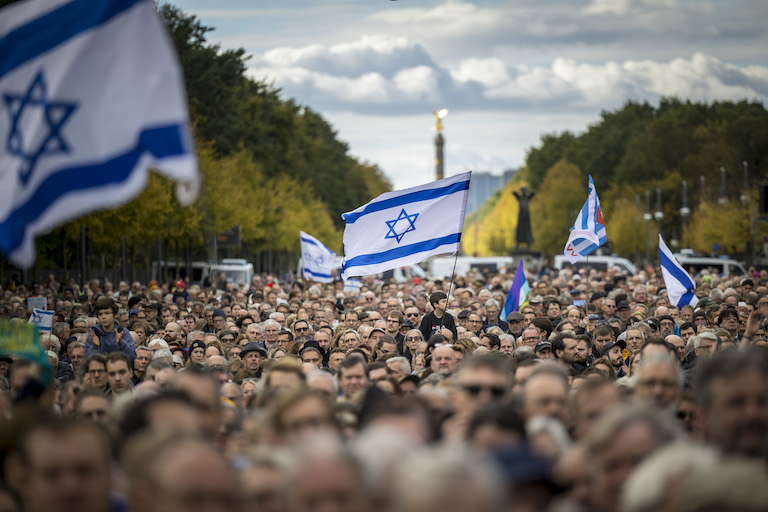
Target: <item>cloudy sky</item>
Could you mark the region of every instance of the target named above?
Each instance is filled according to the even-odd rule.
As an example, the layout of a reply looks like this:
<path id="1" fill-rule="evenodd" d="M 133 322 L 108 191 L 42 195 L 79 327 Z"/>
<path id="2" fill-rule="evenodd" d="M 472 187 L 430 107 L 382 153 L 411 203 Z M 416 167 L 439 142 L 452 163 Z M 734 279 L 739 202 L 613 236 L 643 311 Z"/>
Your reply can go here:
<path id="1" fill-rule="evenodd" d="M 352 155 L 379 165 L 398 189 L 434 179 L 433 110 L 447 107 L 450 112 L 444 123 L 446 176 L 469 170 L 498 173 L 522 165 L 527 149 L 537 144 L 542 133 L 570 130 L 580 132 L 598 119 L 600 111 L 618 108 L 628 99 L 654 101 L 664 94 L 704 101 L 738 99 L 768 101 L 768 2 L 762 0 L 408 0 L 171 0 L 172 4 L 198 16 L 204 24 L 217 28 L 208 38 L 226 48 L 244 47 L 250 55 L 249 75 L 275 83 L 289 97 L 322 113 L 349 145 Z"/>

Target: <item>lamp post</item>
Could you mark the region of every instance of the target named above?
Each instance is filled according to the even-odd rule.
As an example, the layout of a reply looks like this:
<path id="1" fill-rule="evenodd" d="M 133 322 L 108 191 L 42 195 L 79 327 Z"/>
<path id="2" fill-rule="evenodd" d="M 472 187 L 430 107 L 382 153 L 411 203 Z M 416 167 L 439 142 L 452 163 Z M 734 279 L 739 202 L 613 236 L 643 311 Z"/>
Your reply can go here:
<path id="1" fill-rule="evenodd" d="M 643 217 L 645 221 L 646 225 L 646 252 L 645 259 L 648 264 L 650 261 L 650 223 L 653 218 L 650 209 L 650 192 L 646 190 L 645 194 L 646 198 L 646 203 L 645 212 Z"/>
<path id="2" fill-rule="evenodd" d="M 661 223 L 664 216 L 662 209 L 661 202 L 661 190 L 658 186 L 656 189 L 656 210 L 654 214 L 654 217 L 657 222 L 657 229 L 659 235 L 662 231 Z"/>
<path id="3" fill-rule="evenodd" d="M 749 201 L 748 188 L 748 165 L 747 161 L 743 161 L 743 180 L 742 193 L 740 197 L 741 202 L 746 205 Z"/>
<path id="4" fill-rule="evenodd" d="M 436 156 L 436 179 L 439 180 L 444 178 L 444 145 L 445 141 L 442 133 L 443 129 L 442 120 L 448 113 L 447 109 L 444 108 L 434 112 L 435 120 L 435 124 L 432 129 L 437 132 L 434 139 Z"/>
<path id="5" fill-rule="evenodd" d="M 721 173 L 720 188 L 718 203 L 723 204 L 727 202 L 725 187 L 726 187 L 725 182 L 725 176 L 726 172 L 725 167 L 721 167 L 720 170 Z"/>
<path id="6" fill-rule="evenodd" d="M 688 224 L 688 219 L 691 213 L 691 209 L 688 207 L 687 194 L 687 181 L 683 180 L 682 184 L 683 188 L 682 205 L 679 212 L 683 220 L 683 241 L 685 238 L 685 234 L 687 230 Z"/>

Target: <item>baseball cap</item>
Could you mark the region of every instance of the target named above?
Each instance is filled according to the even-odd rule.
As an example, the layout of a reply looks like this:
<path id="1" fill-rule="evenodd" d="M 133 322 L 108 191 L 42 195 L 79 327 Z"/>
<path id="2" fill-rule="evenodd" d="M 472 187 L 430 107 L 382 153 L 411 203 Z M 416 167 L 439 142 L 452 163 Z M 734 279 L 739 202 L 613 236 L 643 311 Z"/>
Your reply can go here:
<path id="1" fill-rule="evenodd" d="M 541 341 L 535 346 L 534 351 L 536 353 L 546 349 L 552 349 L 552 346 L 550 342 L 546 341 Z"/>
<path id="2" fill-rule="evenodd" d="M 602 357 L 607 354 L 610 349 L 617 345 L 623 350 L 626 348 L 626 342 L 623 340 L 617 340 L 612 342 L 606 343 L 602 349 L 600 353 L 601 358 Z"/>
<path id="3" fill-rule="evenodd" d="M 629 309 L 629 305 L 627 301 L 622 301 L 617 304 L 616 309 L 617 311 L 627 309 Z"/>

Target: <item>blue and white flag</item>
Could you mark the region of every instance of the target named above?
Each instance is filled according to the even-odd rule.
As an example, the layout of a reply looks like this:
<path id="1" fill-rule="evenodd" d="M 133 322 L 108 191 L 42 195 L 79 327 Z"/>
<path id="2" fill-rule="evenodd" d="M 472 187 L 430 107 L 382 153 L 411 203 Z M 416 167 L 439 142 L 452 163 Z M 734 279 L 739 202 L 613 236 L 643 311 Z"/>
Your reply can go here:
<path id="1" fill-rule="evenodd" d="M 343 237 L 345 252 L 345 257 L 342 267 L 342 277 L 346 279 L 351 276 L 364 276 L 419 262 L 430 256 L 459 251 L 471 173 L 465 173 L 413 188 L 383 194 L 353 211 L 341 215 L 346 224 Z"/>
<path id="2" fill-rule="evenodd" d="M 39 328 L 40 332 L 46 333 L 51 331 L 53 320 L 53 316 L 54 312 L 35 308 L 32 313 L 28 322 L 28 323 L 36 325 Z"/>
<path id="3" fill-rule="evenodd" d="M 344 281 L 344 286 L 343 291 L 352 293 L 357 294 L 360 290 L 362 283 L 360 279 L 351 278 Z"/>
<path id="4" fill-rule="evenodd" d="M 183 79 L 172 44 L 151 0 L 52 0 L 20 2 L 0 10 L 0 248 L 16 266 L 31 267 L 36 257 L 34 238 L 80 215 L 125 203 L 140 193 L 147 182 L 150 167 L 184 183 L 177 186 L 177 195 L 182 203 L 192 202 L 200 184 L 189 126 Z"/>
<path id="5" fill-rule="evenodd" d="M 697 297 L 693 293 L 695 289 L 695 283 L 666 245 L 661 235 L 659 235 L 659 254 L 662 273 L 670 303 L 679 308 L 685 305 L 690 305 L 695 308 L 699 301 Z"/>
<path id="6" fill-rule="evenodd" d="M 578 215 L 570 234 L 564 250 L 564 254 L 571 264 L 575 264 L 583 257 L 591 253 L 597 248 L 608 241 L 599 199 L 591 175 L 589 175 L 589 190 L 588 197 Z"/>
<path id="7" fill-rule="evenodd" d="M 336 254 L 314 237 L 300 230 L 300 237 L 304 277 L 313 281 L 325 283 L 333 281 L 332 272 L 335 261 Z"/>

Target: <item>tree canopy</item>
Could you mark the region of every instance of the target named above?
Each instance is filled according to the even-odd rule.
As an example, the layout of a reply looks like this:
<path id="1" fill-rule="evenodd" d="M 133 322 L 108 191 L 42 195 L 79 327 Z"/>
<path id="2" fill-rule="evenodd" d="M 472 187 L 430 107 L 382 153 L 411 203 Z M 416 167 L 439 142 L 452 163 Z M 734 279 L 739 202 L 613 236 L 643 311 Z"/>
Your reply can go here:
<path id="1" fill-rule="evenodd" d="M 645 246 L 645 191 L 651 191 L 651 212 L 656 211 L 655 190 L 661 189 L 663 218 L 661 229 L 666 238 L 702 252 L 710 252 L 714 242 L 719 242 L 722 252 L 734 255 L 743 252 L 750 237 L 749 226 L 758 206 L 754 191 L 758 182 L 765 181 L 768 170 L 768 112 L 761 103 L 748 101 L 703 103 L 664 97 L 657 105 L 629 101 L 619 110 L 601 113 L 600 119 L 581 134 L 566 132 L 542 135 L 540 145 L 528 150 L 525 167 L 515 176 L 538 193 L 531 204 L 534 247 L 550 255 L 561 252 L 579 208 L 586 198 L 587 178 L 592 174 L 602 205 L 611 251 L 636 259 L 642 256 Z M 490 236 L 483 231 L 497 232 L 496 217 L 505 216 L 514 222 L 506 228 L 514 233 L 517 213 L 512 208 L 481 218 L 468 219 L 467 231 L 475 234 L 472 240 Z M 689 206 L 693 211 L 686 230 L 680 213 L 683 180 L 687 182 Z M 744 162 L 749 171 L 748 189 L 751 199 L 747 207 L 738 198 L 744 194 L 743 175 Z M 725 192 L 728 204 L 718 205 L 721 166 L 726 169 Z M 493 251 L 481 244 L 480 254 L 503 253 L 514 247 L 514 237 Z M 651 227 L 652 251 L 655 255 L 656 224 L 653 220 Z M 473 250 L 466 241 L 465 251 Z"/>
<path id="2" fill-rule="evenodd" d="M 310 232 L 336 251 L 341 251 L 342 213 L 355 208 L 392 187 L 378 166 L 353 158 L 330 124 L 309 106 L 297 104 L 293 99 L 281 97 L 280 90 L 265 82 L 252 80 L 246 74 L 247 57 L 243 49 L 223 49 L 207 42 L 206 37 L 213 29 L 175 7 L 165 4 L 157 8 L 168 29 L 182 66 L 203 183 L 199 199 L 190 207 L 182 207 L 175 199 L 171 181 L 153 174 L 144 193 L 132 201 L 112 210 L 93 213 L 69 223 L 39 240 L 41 266 L 75 265 L 77 251 L 66 252 L 62 246 L 76 241 L 82 226 L 87 226 L 91 250 L 109 253 L 120 245 L 123 235 L 128 246 L 140 250 L 151 246 L 157 237 L 180 248 L 189 245 L 202 249 L 211 234 L 240 224 L 243 244 L 250 252 L 268 249 L 294 251 L 299 249 L 299 230 Z"/>

